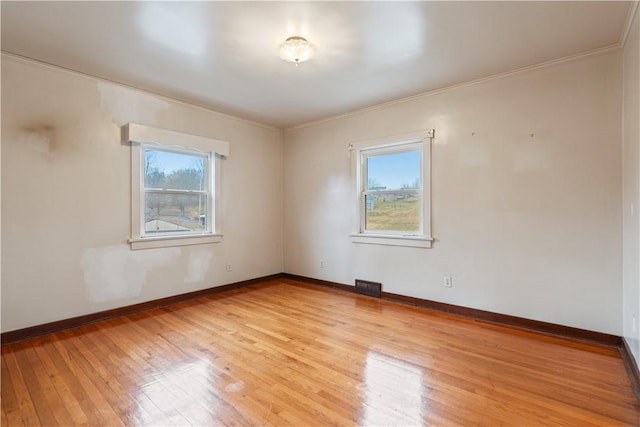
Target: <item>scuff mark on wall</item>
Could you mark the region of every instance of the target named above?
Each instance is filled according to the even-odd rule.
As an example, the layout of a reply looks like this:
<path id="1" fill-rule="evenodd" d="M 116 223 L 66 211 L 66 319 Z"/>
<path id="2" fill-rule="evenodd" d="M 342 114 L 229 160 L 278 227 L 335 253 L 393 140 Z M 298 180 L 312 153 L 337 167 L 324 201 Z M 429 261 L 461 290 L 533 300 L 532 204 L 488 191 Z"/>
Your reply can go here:
<path id="1" fill-rule="evenodd" d="M 149 125 L 157 125 L 157 114 L 163 111 L 169 109 L 169 104 L 161 99 L 123 87 L 109 83 L 97 82 L 100 98 L 101 109 L 112 116 L 112 121 L 119 127 L 131 122 L 139 123 Z"/>
<path id="2" fill-rule="evenodd" d="M 22 127 L 19 137 L 22 143 L 26 144 L 31 149 L 42 155 L 49 157 L 55 148 L 55 144 L 56 128 L 50 124 L 42 123 L 36 123 L 31 125 Z"/>
<path id="3" fill-rule="evenodd" d="M 147 282 L 148 273 L 155 268 L 165 266 L 181 254 L 180 248 L 168 248 L 149 251 L 131 251 L 127 245 L 119 245 L 100 248 L 92 248 L 85 251 L 82 260 L 86 293 L 91 302 L 101 302 L 125 299 L 140 295 L 142 288 Z"/>
<path id="4" fill-rule="evenodd" d="M 206 252 L 202 251 L 200 252 L 190 253 L 187 274 L 185 278 L 185 283 L 193 283 L 200 282 L 204 280 L 210 268 L 210 262 L 213 257 L 213 253 L 209 251 Z"/>

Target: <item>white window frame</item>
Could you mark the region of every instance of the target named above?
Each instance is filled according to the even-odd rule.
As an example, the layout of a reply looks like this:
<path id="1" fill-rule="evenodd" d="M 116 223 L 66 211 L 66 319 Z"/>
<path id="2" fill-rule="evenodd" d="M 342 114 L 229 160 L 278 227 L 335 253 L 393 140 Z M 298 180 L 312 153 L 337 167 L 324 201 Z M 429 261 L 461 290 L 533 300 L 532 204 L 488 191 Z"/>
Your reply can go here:
<path id="1" fill-rule="evenodd" d="M 354 232 L 350 235 L 352 243 L 357 243 L 426 248 L 431 248 L 433 240 L 431 233 L 431 144 L 434 134 L 433 130 L 418 132 L 358 142 L 349 144 L 352 161 L 352 177 L 355 189 L 354 202 Z M 418 232 L 414 233 L 389 230 L 374 231 L 365 229 L 366 213 L 366 195 L 385 192 L 367 190 L 367 158 L 375 155 L 399 153 L 415 150 L 417 147 L 421 153 L 421 171 L 419 192 L 421 201 L 420 224 Z M 404 191 L 402 190 L 394 190 L 393 192 Z"/>
<path id="2" fill-rule="evenodd" d="M 220 215 L 220 204 L 222 160 L 228 156 L 228 142 L 222 141 L 130 123 L 123 127 L 123 140 L 131 145 L 131 235 L 129 241 L 132 250 L 202 244 L 217 243 L 222 241 L 222 227 Z M 173 234 L 145 235 L 144 224 L 145 216 L 144 193 L 151 191 L 144 188 L 144 149 L 155 149 L 161 151 L 202 156 L 208 160 L 207 173 L 208 189 L 204 194 L 208 195 L 206 230 L 202 232 L 191 232 L 177 235 Z M 201 194 L 201 192 L 170 190 L 159 190 L 163 193 Z"/>

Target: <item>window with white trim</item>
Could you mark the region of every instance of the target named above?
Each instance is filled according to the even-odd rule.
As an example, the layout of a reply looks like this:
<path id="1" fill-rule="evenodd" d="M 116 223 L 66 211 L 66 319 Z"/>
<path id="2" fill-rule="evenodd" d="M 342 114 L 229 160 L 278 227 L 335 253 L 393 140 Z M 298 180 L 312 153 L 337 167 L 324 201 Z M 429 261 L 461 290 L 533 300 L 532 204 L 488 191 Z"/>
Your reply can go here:
<path id="1" fill-rule="evenodd" d="M 430 149 L 433 130 L 419 133 L 351 144 L 352 154 L 354 162 L 354 178 L 357 190 L 357 231 L 350 236 L 355 243 L 364 243 L 419 247 L 430 247 L 432 242 L 430 224 Z"/>
<path id="2" fill-rule="evenodd" d="M 221 242 L 220 220 L 217 207 L 219 198 L 221 160 L 228 155 L 228 143 L 221 141 L 129 123 L 124 130 L 125 140 L 131 144 L 132 193 L 132 222 L 130 243 L 132 249 L 140 249 L 210 243 Z"/>

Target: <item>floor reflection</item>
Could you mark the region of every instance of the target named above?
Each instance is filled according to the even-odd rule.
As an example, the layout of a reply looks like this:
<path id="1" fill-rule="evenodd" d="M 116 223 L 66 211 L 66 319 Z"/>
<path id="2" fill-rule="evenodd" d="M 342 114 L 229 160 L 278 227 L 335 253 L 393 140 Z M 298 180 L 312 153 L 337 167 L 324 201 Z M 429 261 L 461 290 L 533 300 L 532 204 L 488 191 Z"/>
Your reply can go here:
<path id="1" fill-rule="evenodd" d="M 381 425 L 387 426 L 394 425 L 422 425 L 426 402 L 423 401 L 422 371 L 420 367 L 397 358 L 376 352 L 371 350 L 367 355 L 364 373 L 364 381 L 361 387 L 364 406 L 359 424 L 368 426 Z"/>
<path id="2" fill-rule="evenodd" d="M 176 425 L 212 425 L 219 424 L 215 414 L 219 403 L 210 389 L 214 374 L 211 369 L 211 365 L 203 360 L 197 360 L 179 364 L 154 375 L 154 379 L 141 386 L 136 400 L 145 425 L 155 425 L 160 420 L 170 419 Z"/>

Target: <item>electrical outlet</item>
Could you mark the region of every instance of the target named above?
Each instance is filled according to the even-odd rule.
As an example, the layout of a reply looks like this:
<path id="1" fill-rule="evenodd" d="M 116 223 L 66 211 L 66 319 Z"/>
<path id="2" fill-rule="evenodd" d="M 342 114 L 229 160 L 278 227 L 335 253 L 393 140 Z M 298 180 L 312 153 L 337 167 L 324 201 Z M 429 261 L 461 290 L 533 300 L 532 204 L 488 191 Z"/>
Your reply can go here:
<path id="1" fill-rule="evenodd" d="M 231 263 L 227 263 L 226 266 L 226 271 L 228 272 L 232 271 L 232 265 Z"/>
<path id="2" fill-rule="evenodd" d="M 324 269 L 326 265 L 324 260 L 320 260 L 320 268 L 323 269 Z"/>
<path id="3" fill-rule="evenodd" d="M 452 277 L 450 276 L 445 276 L 443 282 L 445 287 L 451 288 L 452 286 Z"/>

